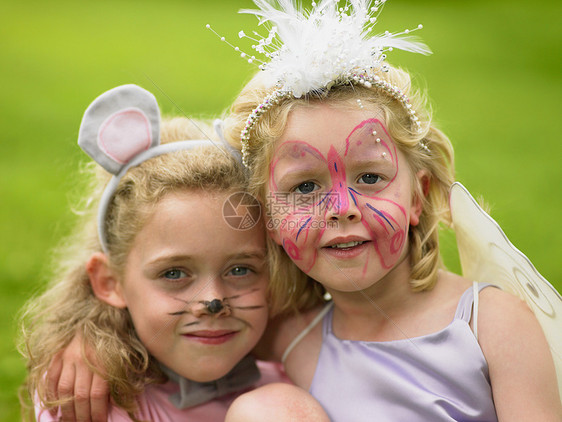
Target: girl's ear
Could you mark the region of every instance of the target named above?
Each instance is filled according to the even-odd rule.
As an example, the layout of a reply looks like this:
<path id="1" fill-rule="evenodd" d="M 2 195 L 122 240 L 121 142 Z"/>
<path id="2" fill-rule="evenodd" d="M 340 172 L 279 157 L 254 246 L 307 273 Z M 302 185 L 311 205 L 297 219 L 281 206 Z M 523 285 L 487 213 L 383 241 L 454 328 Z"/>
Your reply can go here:
<path id="1" fill-rule="evenodd" d="M 106 303 L 117 308 L 126 308 L 127 306 L 122 292 L 120 283 L 112 270 L 110 269 L 106 255 L 100 252 L 93 254 L 86 263 L 86 269 L 93 291 L 97 298 Z"/>
<path id="2" fill-rule="evenodd" d="M 416 173 L 415 178 L 415 182 L 414 195 L 412 201 L 412 205 L 410 215 L 410 226 L 417 226 L 419 223 L 419 219 L 421 214 L 423 210 L 424 199 L 427 195 L 429 191 L 429 187 L 431 182 L 431 179 L 427 170 L 421 170 Z"/>

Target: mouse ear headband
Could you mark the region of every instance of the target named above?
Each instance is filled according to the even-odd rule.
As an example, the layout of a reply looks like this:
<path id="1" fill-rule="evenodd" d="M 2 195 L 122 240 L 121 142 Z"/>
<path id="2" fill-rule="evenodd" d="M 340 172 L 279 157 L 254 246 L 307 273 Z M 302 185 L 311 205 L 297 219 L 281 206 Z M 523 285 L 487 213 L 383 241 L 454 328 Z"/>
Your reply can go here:
<path id="1" fill-rule="evenodd" d="M 196 147 L 216 145 L 209 139 L 191 140 L 160 144 L 160 111 L 155 97 L 149 92 L 135 85 L 123 85 L 107 91 L 94 100 L 84 113 L 79 132 L 78 145 L 96 162 L 113 175 L 101 196 L 98 212 L 98 233 L 103 252 L 108 252 L 105 225 L 108 208 L 120 180 L 130 168 L 136 166 L 149 159 L 160 155 L 181 150 L 188 150 Z M 220 124 L 215 123 L 215 128 L 221 128 Z"/>

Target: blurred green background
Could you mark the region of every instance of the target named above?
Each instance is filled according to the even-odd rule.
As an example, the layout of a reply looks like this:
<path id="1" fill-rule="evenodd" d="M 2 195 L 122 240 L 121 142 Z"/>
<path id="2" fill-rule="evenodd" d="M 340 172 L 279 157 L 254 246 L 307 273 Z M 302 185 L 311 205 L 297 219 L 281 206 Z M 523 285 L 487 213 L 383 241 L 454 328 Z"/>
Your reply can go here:
<path id="1" fill-rule="evenodd" d="M 221 114 L 256 69 L 242 60 L 204 26 L 208 23 L 234 43 L 249 47 L 237 39 L 239 29 L 251 30 L 255 18 L 236 15 L 239 8 L 252 8 L 252 1 L 119 0 L 105 1 L 3 1 L 0 13 L 0 126 L 1 130 L 0 177 L 0 421 L 13 421 L 19 418 L 16 390 L 25 375 L 24 365 L 14 346 L 16 313 L 30 296 L 44 285 L 49 272 L 49 249 L 68 231 L 72 217 L 70 206 L 79 194 L 78 165 L 86 158 L 75 144 L 82 112 L 97 95 L 120 84 L 136 83 L 154 92 L 164 113 L 209 117 Z M 555 1 L 494 0 L 486 1 L 390 0 L 380 20 L 381 30 L 397 31 L 424 23 L 424 30 L 418 33 L 434 51 L 433 57 L 418 57 L 398 52 L 391 53 L 390 61 L 412 70 L 416 84 L 428 88 L 436 118 L 456 146 L 457 178 L 477 196 L 483 197 L 513 243 L 529 256 L 539 271 L 560 291 L 562 286 L 560 211 L 562 207 L 561 184 L 561 93 L 562 3 Z M 443 237 L 447 260 L 456 271 L 453 236 Z"/>

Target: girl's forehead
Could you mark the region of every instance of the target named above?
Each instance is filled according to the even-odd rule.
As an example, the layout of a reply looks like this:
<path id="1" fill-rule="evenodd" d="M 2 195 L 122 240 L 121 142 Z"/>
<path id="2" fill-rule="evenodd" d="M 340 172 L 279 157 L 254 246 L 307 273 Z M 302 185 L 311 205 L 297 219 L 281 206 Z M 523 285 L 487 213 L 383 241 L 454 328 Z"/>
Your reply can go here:
<path id="1" fill-rule="evenodd" d="M 250 256 L 265 254 L 265 236 L 261 209 L 253 210 L 260 203 L 248 201 L 246 193 L 242 199 L 239 192 L 207 192 L 195 190 L 178 190 L 166 194 L 159 202 L 135 238 L 133 245 L 143 257 L 160 256 L 180 256 L 207 259 L 214 256 L 217 260 L 237 254 L 244 254 Z"/>
<path id="2" fill-rule="evenodd" d="M 277 145 L 286 140 L 293 140 L 307 136 L 314 140 L 316 137 L 325 138 L 328 134 L 334 137 L 347 137 L 354 129 L 358 125 L 362 122 L 369 119 L 376 119 L 384 125 L 384 119 L 382 111 L 378 107 L 370 106 L 354 106 L 348 102 L 335 102 L 319 103 L 307 105 L 299 105 L 289 113 L 284 132 L 277 141 Z"/>
<path id="3" fill-rule="evenodd" d="M 375 147 L 382 143 L 388 145 L 394 143 L 386 128 L 379 109 L 354 108 L 340 104 L 320 104 L 314 106 L 300 107 L 292 111 L 288 118 L 286 127 L 281 137 L 276 141 L 274 155 L 291 153 L 295 159 L 299 155 L 305 155 L 325 156 L 330 147 L 334 146 L 344 157 L 358 150 L 368 151 L 369 147 Z"/>

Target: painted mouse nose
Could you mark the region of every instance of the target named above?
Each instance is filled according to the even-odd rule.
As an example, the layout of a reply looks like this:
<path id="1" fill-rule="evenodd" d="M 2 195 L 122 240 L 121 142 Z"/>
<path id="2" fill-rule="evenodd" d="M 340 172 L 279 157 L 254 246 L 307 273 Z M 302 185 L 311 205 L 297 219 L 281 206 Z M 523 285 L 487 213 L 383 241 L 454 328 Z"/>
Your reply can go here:
<path id="1" fill-rule="evenodd" d="M 218 313 L 224 309 L 224 306 L 221 300 L 217 299 L 213 299 L 213 300 L 207 303 L 206 304 L 208 309 L 210 313 L 214 314 Z"/>
<path id="2" fill-rule="evenodd" d="M 196 303 L 193 307 L 191 311 L 195 317 L 201 317 L 206 315 L 211 316 L 222 317 L 231 315 L 231 309 L 229 305 L 225 301 L 216 298 L 209 301 L 205 300 L 200 301 Z"/>

